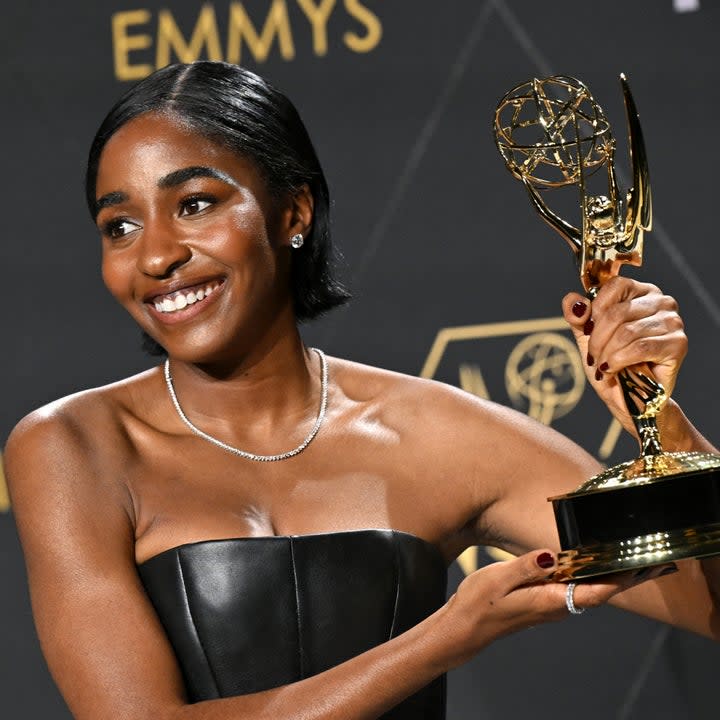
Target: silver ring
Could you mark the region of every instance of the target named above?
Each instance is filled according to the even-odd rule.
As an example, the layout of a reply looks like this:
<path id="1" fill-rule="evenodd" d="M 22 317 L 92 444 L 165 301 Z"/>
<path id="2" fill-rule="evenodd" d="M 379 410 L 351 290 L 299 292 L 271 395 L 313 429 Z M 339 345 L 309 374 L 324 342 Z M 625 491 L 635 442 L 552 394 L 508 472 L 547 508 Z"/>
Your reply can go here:
<path id="1" fill-rule="evenodd" d="M 579 615 L 585 612 L 586 608 L 576 607 L 574 600 L 574 593 L 576 586 L 576 582 L 569 582 L 566 589 L 565 599 L 567 608 L 570 614 Z"/>

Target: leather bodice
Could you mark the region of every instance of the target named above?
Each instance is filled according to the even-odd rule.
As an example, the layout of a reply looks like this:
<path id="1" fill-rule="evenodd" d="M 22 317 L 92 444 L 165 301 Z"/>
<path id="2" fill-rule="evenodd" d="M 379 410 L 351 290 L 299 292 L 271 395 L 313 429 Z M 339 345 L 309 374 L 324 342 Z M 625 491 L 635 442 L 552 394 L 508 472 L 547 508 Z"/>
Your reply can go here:
<path id="1" fill-rule="evenodd" d="M 441 554 L 433 545 L 412 535 L 392 530 L 363 530 L 311 535 L 249 538 L 197 542 L 168 550 L 138 565 L 140 577 L 165 629 L 180 664 L 190 702 L 257 692 L 297 681 L 335 666 L 401 633 L 424 619 L 445 601 L 446 569 Z M 442 720 L 445 716 L 445 677 L 441 677 L 381 717 L 385 720 Z"/>

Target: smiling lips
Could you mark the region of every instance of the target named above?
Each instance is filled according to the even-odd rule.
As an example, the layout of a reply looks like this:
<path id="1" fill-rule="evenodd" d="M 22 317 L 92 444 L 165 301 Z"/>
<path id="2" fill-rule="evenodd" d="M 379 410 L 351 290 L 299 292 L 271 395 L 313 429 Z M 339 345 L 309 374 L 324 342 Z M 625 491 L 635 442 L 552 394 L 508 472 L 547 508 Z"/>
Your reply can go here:
<path id="1" fill-rule="evenodd" d="M 160 313 L 171 313 L 179 311 L 204 299 L 211 295 L 222 284 L 218 279 L 207 283 L 189 287 L 164 295 L 159 295 L 153 298 L 152 301 L 156 311 Z"/>

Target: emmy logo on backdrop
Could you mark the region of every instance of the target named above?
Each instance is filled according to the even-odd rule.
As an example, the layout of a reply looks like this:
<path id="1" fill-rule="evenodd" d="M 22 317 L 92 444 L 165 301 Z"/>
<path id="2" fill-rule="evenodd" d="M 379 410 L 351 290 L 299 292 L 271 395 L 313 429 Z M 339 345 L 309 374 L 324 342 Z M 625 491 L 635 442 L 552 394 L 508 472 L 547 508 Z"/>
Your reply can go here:
<path id="1" fill-rule="evenodd" d="M 579 355 L 573 342 L 561 334 L 544 332 L 532 334 L 522 339 L 515 347 L 508 358 L 505 370 L 506 389 L 514 407 L 546 425 L 551 425 L 554 420 L 564 416 L 574 409 L 582 396 L 585 384 L 585 377 Z"/>

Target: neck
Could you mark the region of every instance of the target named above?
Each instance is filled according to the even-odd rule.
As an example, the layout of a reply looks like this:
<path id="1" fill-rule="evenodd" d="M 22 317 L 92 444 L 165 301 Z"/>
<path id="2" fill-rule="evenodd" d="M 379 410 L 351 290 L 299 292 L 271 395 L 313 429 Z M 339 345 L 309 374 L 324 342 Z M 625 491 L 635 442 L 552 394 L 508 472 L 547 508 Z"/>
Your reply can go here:
<path id="1" fill-rule="evenodd" d="M 277 342 L 255 348 L 233 363 L 193 364 L 170 359 L 170 367 L 178 402 L 189 421 L 203 431 L 224 442 L 255 454 L 272 455 L 291 449 L 302 442 L 317 418 L 321 395 L 321 378 L 319 356 L 304 347 L 296 330 L 292 335 L 285 335 Z"/>

